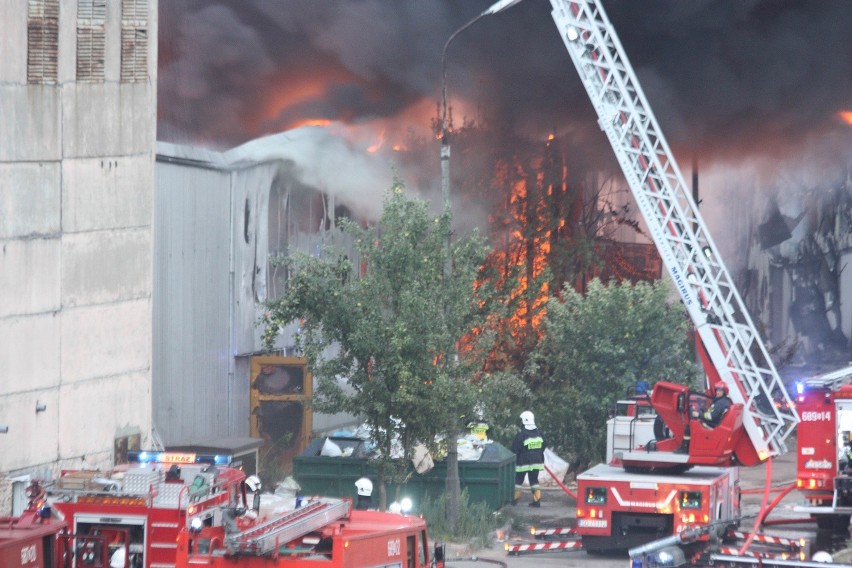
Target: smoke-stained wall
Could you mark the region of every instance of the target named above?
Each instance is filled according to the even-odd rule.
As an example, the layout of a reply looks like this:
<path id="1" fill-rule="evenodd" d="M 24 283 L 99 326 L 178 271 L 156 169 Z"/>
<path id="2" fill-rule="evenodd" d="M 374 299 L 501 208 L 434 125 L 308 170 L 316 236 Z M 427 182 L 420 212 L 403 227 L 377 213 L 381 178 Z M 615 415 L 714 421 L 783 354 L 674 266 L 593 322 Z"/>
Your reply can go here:
<path id="1" fill-rule="evenodd" d="M 250 356 L 262 353 L 262 328 L 258 325 L 264 302 L 282 290 L 287 278 L 272 258 L 293 249 L 317 254 L 324 244 L 333 243 L 346 247 L 347 239 L 335 228 L 335 212 L 340 210 L 334 195 L 305 183 L 303 176 L 306 168 L 281 155 L 258 155 L 239 148 L 223 153 L 159 142 L 157 155 L 155 213 L 153 418 L 158 434 L 166 446 L 216 438 L 249 436 Z M 327 430 L 352 421 L 352 417 L 314 415 L 314 430 Z M 281 353 L 292 354 L 291 328 L 280 337 L 278 347 Z"/>
<path id="2" fill-rule="evenodd" d="M 763 324 L 765 334 L 776 350 L 776 359 L 783 365 L 835 366 L 845 364 L 852 358 L 852 272 L 849 268 L 852 257 L 852 177 L 847 173 L 845 179 L 839 178 L 831 185 L 814 187 L 798 186 L 780 193 L 781 199 L 765 201 L 763 222 L 754 226 L 746 273 L 743 279 L 748 292 L 746 299 L 750 309 Z"/>

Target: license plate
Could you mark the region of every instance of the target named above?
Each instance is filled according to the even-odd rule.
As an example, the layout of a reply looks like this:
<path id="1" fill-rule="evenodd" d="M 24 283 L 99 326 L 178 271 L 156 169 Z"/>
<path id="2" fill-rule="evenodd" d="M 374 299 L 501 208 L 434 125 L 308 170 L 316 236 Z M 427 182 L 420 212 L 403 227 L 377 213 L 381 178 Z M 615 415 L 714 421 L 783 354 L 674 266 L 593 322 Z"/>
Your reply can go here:
<path id="1" fill-rule="evenodd" d="M 578 522 L 578 527 L 595 528 L 607 528 L 607 521 L 605 520 L 580 519 Z"/>

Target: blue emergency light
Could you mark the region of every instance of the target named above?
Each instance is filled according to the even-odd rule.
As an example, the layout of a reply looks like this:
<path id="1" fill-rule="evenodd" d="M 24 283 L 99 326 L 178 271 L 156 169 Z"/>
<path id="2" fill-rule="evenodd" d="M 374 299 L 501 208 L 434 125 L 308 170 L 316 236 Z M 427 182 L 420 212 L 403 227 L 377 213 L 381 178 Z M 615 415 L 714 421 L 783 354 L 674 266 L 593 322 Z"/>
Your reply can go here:
<path id="1" fill-rule="evenodd" d="M 193 464 L 206 464 L 227 466 L 231 464 L 232 458 L 230 455 L 217 454 L 201 454 L 182 452 L 165 452 L 140 451 L 136 452 L 128 452 L 128 459 L 130 462 L 145 463 L 151 463 L 182 464 L 186 465 Z"/>

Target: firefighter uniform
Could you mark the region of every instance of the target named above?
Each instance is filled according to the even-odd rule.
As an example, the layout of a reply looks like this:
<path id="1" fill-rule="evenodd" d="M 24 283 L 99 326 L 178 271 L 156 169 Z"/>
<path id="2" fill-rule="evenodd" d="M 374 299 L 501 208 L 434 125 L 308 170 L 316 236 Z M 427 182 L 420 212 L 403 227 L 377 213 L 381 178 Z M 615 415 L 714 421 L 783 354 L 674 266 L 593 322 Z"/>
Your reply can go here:
<path id="1" fill-rule="evenodd" d="M 523 484 L 526 477 L 528 480 L 533 497 L 533 501 L 529 505 L 533 507 L 540 507 L 541 491 L 539 483 L 539 472 L 544 469 L 544 450 L 546 445 L 542 432 L 535 427 L 534 416 L 531 412 L 525 411 L 520 415 L 523 425 L 513 442 L 512 450 L 516 457 L 515 493 L 511 504 L 516 505 L 520 498 Z"/>
<path id="2" fill-rule="evenodd" d="M 714 398 L 712 402 L 702 416 L 703 421 L 709 426 L 713 428 L 717 427 L 724 416 L 732 405 L 731 399 L 727 397 L 728 389 L 726 385 L 721 383 L 716 385 L 715 389 Z"/>
<path id="3" fill-rule="evenodd" d="M 852 442 L 847 442 L 844 448 L 841 450 L 839 458 L 839 470 L 841 473 L 848 474 L 850 469 L 852 466 Z"/>

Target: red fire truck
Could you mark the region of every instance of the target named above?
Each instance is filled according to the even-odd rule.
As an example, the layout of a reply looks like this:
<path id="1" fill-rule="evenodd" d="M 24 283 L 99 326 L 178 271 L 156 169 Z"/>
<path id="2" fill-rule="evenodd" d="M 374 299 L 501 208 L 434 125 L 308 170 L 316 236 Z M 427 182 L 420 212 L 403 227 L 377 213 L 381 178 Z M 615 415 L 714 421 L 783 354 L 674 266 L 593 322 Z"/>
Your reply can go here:
<path id="1" fill-rule="evenodd" d="M 739 514 L 739 485 L 735 465 L 755 465 L 787 451 L 786 440 L 798 423 L 797 412 L 700 214 L 615 31 L 600 0 L 551 0 L 553 20 L 598 116 L 599 125 L 608 138 L 652 238 L 684 306 L 692 319 L 710 393 L 716 385 L 724 385 L 733 403 L 719 425 L 710 428 L 697 418 L 710 400 L 706 393 L 666 381 L 657 381 L 648 399 L 659 420 L 651 440 L 638 439 L 632 431 L 625 437 L 639 443 L 614 454 L 611 464 L 596 466 L 578 478 L 578 528 L 584 548 L 600 550 L 632 546 L 709 524 L 713 527 L 735 522 Z M 512 6 L 514 0 L 502 0 L 486 13 Z"/>
<path id="2" fill-rule="evenodd" d="M 625 550 L 700 526 L 714 525 L 720 536 L 739 516 L 739 469 L 732 468 L 695 467 L 684 473 L 651 475 L 630 473 L 617 466 L 599 464 L 577 476 L 577 532 L 582 538 L 582 548 L 589 552 L 601 552 L 609 550 Z M 709 532 L 698 538 L 698 542 L 707 540 L 712 536 Z"/>
<path id="3" fill-rule="evenodd" d="M 357 568 L 365 566 L 393 566 L 409 568 L 443 568 L 443 549 L 438 546 L 430 550 L 425 521 L 418 517 L 386 512 L 353 510 L 349 499 L 311 498 L 286 511 L 259 517 L 256 509 L 221 507 L 217 510 L 201 512 L 190 518 L 188 526 L 180 533 L 177 550 L 177 568 L 203 567 L 222 568 L 284 568 L 315 567 L 318 560 L 333 568 Z"/>
<path id="4" fill-rule="evenodd" d="M 691 516 L 681 506 L 683 502 L 667 499 L 670 494 L 700 498 L 695 521 L 723 522 L 738 515 L 737 480 L 721 471 L 696 486 L 686 472 L 698 466 L 752 466 L 787 452 L 786 439 L 798 427 L 798 484 L 809 504 L 798 508 L 815 516 L 820 526 L 846 531 L 852 511 L 852 479 L 846 472 L 846 445 L 852 441 L 852 367 L 802 383 L 793 403 L 705 225 L 618 38 L 599 0 L 551 0 L 554 21 L 618 160 L 650 233 L 694 326 L 710 393 L 716 385 L 724 385 L 733 403 L 720 424 L 711 429 L 695 417 L 708 402 L 709 396 L 663 380 L 655 384 L 649 399 L 660 421 L 654 428 L 654 438 L 616 452 L 611 463 L 623 467 L 624 473 L 601 465 L 579 477 L 578 533 L 599 548 L 620 541 L 621 533 L 640 532 L 645 525 L 657 526 L 656 532 L 678 531 Z M 485 12 L 490 13 L 513 5 L 514 0 L 502 0 Z M 641 420 L 630 421 L 631 427 L 644 425 Z M 632 431 L 625 436 L 630 441 L 638 440 Z M 622 498 L 629 489 L 636 497 Z M 657 515 L 652 520 L 638 515 Z"/>
<path id="5" fill-rule="evenodd" d="M 796 507 L 796 511 L 808 513 L 815 517 L 820 528 L 846 532 L 852 512 L 852 463 L 848 463 L 847 446 L 852 440 L 852 367 L 798 383 L 795 398 L 801 421 L 798 427 L 797 486 L 806 498 L 806 504 Z"/>
<path id="6" fill-rule="evenodd" d="M 243 470 L 228 467 L 228 456 L 210 456 L 182 453 L 139 452 L 132 454 L 133 463 L 120 465 L 109 471 L 66 470 L 48 489 L 47 501 L 65 521 L 77 540 L 76 548 L 87 546 L 96 554 L 116 555 L 117 564 L 129 568 L 173 568 L 175 564 L 176 541 L 180 529 L 186 525 L 186 518 L 220 505 L 236 505 L 245 493 Z M 126 562 L 118 561 L 123 556 Z"/>
<path id="7" fill-rule="evenodd" d="M 0 565 L 4 568 L 46 568 L 61 567 L 57 562 L 60 544 L 67 527 L 65 522 L 52 517 L 51 512 L 42 499 L 44 495 L 43 489 L 37 485 L 28 488 L 27 493 L 30 498 L 28 508 L 18 517 L 0 517 Z"/>

